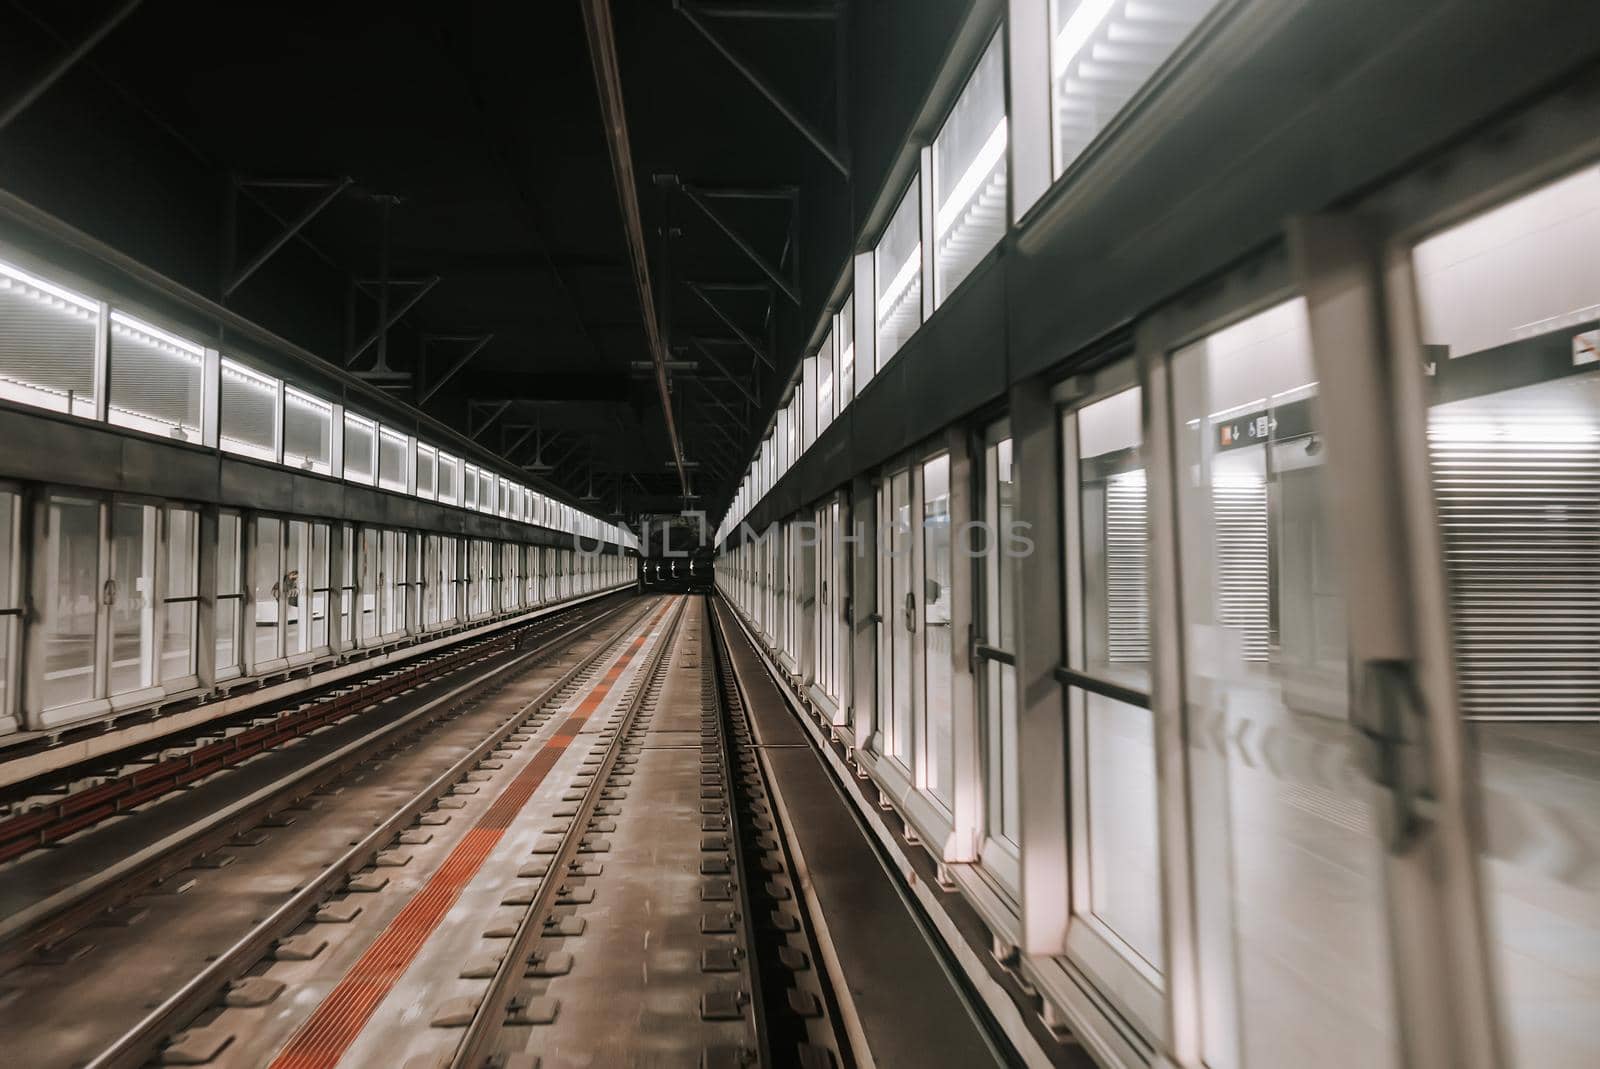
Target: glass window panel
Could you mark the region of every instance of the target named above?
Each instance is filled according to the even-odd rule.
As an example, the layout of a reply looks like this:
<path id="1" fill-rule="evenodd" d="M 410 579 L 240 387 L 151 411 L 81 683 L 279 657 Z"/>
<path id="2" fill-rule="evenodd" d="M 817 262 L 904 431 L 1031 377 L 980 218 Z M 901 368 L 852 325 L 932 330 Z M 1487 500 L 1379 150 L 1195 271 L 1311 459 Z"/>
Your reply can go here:
<path id="1" fill-rule="evenodd" d="M 1072 701 L 1080 703 L 1085 724 L 1090 872 L 1090 907 L 1096 916 L 1157 970 L 1164 970 L 1159 861 L 1156 837 L 1157 815 L 1153 718 L 1149 710 L 1085 691 L 1073 690 Z"/>
<path id="2" fill-rule="evenodd" d="M 1197 930 L 1202 966 L 1238 981 L 1205 985 L 1201 998 L 1209 1065 L 1297 1065 L 1311 1049 L 1330 1064 L 1391 1065 L 1396 1047 L 1382 862 L 1371 784 L 1357 771 L 1344 634 L 1346 613 L 1321 510 L 1327 495 L 1314 407 L 1316 391 L 1304 301 L 1294 299 L 1227 328 L 1175 353 L 1170 361 L 1185 648 L 1185 689 L 1196 842 Z M 1312 760 L 1270 761 L 1261 757 L 1268 738 L 1277 753 L 1313 754 Z M 1306 622 L 1293 630 L 1279 625 L 1292 617 Z"/>
<path id="3" fill-rule="evenodd" d="M 254 603 L 253 652 L 253 667 L 268 663 L 282 656 L 280 643 L 281 627 L 280 601 L 282 590 L 282 534 L 280 520 L 261 516 L 255 520 L 255 538 L 253 546 L 253 599 Z"/>
<path id="4" fill-rule="evenodd" d="M 324 474 L 331 474 L 331 456 L 333 413 L 331 405 L 292 386 L 286 386 L 284 416 L 284 462 L 287 466 Z"/>
<path id="5" fill-rule="evenodd" d="M 460 460 L 442 452 L 438 456 L 438 500 L 448 504 L 458 504 L 460 474 Z"/>
<path id="6" fill-rule="evenodd" d="M 157 551 L 157 509 L 153 506 L 118 501 L 113 505 L 111 520 L 111 577 L 114 584 L 110 607 L 111 655 L 108 693 L 115 695 L 144 689 L 155 684 L 155 621 L 157 597 L 155 578 Z"/>
<path id="7" fill-rule="evenodd" d="M 940 304 L 965 279 L 975 265 L 1000 239 L 1006 228 L 1007 174 L 1007 118 L 1005 110 L 1005 72 L 1002 42 L 998 33 L 988 46 L 932 146 L 934 205 L 935 303 Z"/>
<path id="8" fill-rule="evenodd" d="M 437 451 L 419 442 L 417 446 L 417 455 L 416 490 L 417 496 L 427 499 L 434 499 L 436 485 Z"/>
<path id="9" fill-rule="evenodd" d="M 100 529 L 100 503 L 94 499 L 52 495 L 49 505 L 48 527 L 43 563 L 47 569 L 46 586 L 50 599 L 43 623 L 43 706 L 46 710 L 66 707 L 95 697 L 95 633 L 101 590 L 99 571 Z"/>
<path id="10" fill-rule="evenodd" d="M 200 346 L 118 312 L 111 313 L 109 419 L 111 423 L 185 441 L 199 443 L 205 351 Z"/>
<path id="11" fill-rule="evenodd" d="M 344 420 L 344 479 L 369 485 L 374 484 L 376 472 L 377 427 L 376 423 L 351 413 L 346 413 Z"/>
<path id="12" fill-rule="evenodd" d="M 1051 0 L 1052 20 L 1051 57 L 1055 171 L 1059 175 L 1079 157 L 1178 48 L 1218 0 Z"/>
<path id="13" fill-rule="evenodd" d="M 855 318 L 853 294 L 844 301 L 836 320 L 838 333 L 839 359 L 839 371 L 837 388 L 838 408 L 840 412 L 853 400 L 856 391 L 855 344 Z"/>
<path id="14" fill-rule="evenodd" d="M 925 734 L 923 787 L 948 807 L 953 807 L 954 755 L 951 695 L 952 675 L 952 629 L 951 598 L 952 552 L 950 514 L 949 457 L 942 455 L 923 464 L 922 473 L 924 509 L 921 528 L 923 544 L 923 594 L 924 716 Z"/>
<path id="15" fill-rule="evenodd" d="M 922 265 L 920 225 L 920 178 L 914 179 L 892 216 L 873 254 L 876 283 L 876 365 L 881 370 L 922 323 Z"/>
<path id="16" fill-rule="evenodd" d="M 163 682 L 192 676 L 196 671 L 195 657 L 197 613 L 199 533 L 199 514 L 193 510 L 173 508 L 168 510 L 165 614 L 161 655 L 160 678 Z"/>
<path id="17" fill-rule="evenodd" d="M 388 490 L 405 492 L 408 480 L 409 441 L 406 435 L 383 427 L 380 432 L 379 443 L 379 486 Z"/>
<path id="18" fill-rule="evenodd" d="M 835 368 L 837 357 L 834 346 L 836 332 L 831 328 L 823 341 L 816 360 L 817 375 L 816 382 L 816 431 L 818 435 L 830 425 L 835 415 Z"/>
<path id="19" fill-rule="evenodd" d="M 218 526 L 215 632 L 215 667 L 219 676 L 230 675 L 240 667 L 239 630 L 242 607 L 242 586 L 240 544 L 240 518 L 237 514 L 224 512 L 219 515 Z"/>
<path id="20" fill-rule="evenodd" d="M 478 499 L 480 510 L 487 512 L 493 512 L 495 499 L 495 476 L 489 471 L 479 469 L 479 482 Z"/>
<path id="21" fill-rule="evenodd" d="M 479 483 L 478 478 L 478 470 L 476 466 L 469 463 L 464 465 L 462 506 L 471 510 L 477 508 L 477 499 Z"/>
<path id="22" fill-rule="evenodd" d="M 1133 387 L 1089 405 L 1075 412 L 1077 432 L 1080 575 L 1083 586 L 1081 604 L 1082 653 L 1073 666 L 1094 676 L 1148 691 L 1149 631 L 1147 576 L 1148 551 L 1145 476 L 1141 445 L 1141 390 Z"/>
<path id="23" fill-rule="evenodd" d="M 1600 166 L 1592 166 L 1422 241 L 1413 255 L 1423 334 L 1436 368 L 1428 378 L 1431 469 L 1450 602 L 1459 702 L 1476 753 L 1477 799 L 1489 831 L 1483 874 L 1510 1041 L 1516 1066 L 1571 1067 L 1600 1064 L 1600 1035 L 1593 1026 L 1600 972 L 1600 883 L 1570 853 L 1581 843 L 1600 843 L 1600 518 L 1600 230 Z"/>
<path id="24" fill-rule="evenodd" d="M 219 443 L 222 450 L 267 461 L 277 461 L 277 437 L 279 382 L 224 357 L 220 365 L 220 422 Z"/>
<path id="25" fill-rule="evenodd" d="M 95 417 L 95 357 L 100 314 L 97 302 L 12 266 L 0 262 L 0 398 L 88 418 Z"/>

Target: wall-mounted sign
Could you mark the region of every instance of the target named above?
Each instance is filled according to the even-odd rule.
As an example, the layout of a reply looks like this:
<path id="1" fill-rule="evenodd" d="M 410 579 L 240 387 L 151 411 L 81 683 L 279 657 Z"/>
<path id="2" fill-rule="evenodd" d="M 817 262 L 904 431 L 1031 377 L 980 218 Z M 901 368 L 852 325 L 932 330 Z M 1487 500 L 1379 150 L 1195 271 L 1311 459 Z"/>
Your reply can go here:
<path id="1" fill-rule="evenodd" d="M 1311 408 L 1310 399 L 1300 399 L 1270 408 L 1236 415 L 1214 423 L 1214 446 L 1217 452 L 1264 444 L 1270 440 L 1276 442 L 1312 433 Z"/>

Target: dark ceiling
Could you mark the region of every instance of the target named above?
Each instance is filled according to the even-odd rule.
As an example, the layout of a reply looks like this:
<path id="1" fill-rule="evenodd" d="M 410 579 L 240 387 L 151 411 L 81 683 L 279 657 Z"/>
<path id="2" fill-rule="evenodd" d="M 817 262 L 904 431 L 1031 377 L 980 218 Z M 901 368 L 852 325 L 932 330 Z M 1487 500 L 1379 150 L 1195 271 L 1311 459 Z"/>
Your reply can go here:
<path id="1" fill-rule="evenodd" d="M 0 134 L 0 185 L 210 298 L 294 219 L 330 197 L 299 234 L 226 296 L 227 306 L 324 358 L 362 372 L 521 467 L 542 460 L 529 477 L 603 514 L 633 518 L 682 505 L 630 263 L 580 1 L 435 3 L 339 2 L 202 3 L 147 0 Z M 670 389 L 694 493 L 715 514 L 728 500 L 851 250 L 852 184 L 706 37 L 707 29 L 846 158 L 839 41 L 848 42 L 850 8 L 821 1 L 700 5 L 693 19 L 669 0 L 613 0 L 611 12 L 656 307 L 674 362 Z M 125 0 L 0 2 L 0 100 L 11 100 Z M 924 39 L 964 3 L 917 4 Z M 385 276 L 390 310 L 407 309 L 388 332 L 377 330 Z"/>

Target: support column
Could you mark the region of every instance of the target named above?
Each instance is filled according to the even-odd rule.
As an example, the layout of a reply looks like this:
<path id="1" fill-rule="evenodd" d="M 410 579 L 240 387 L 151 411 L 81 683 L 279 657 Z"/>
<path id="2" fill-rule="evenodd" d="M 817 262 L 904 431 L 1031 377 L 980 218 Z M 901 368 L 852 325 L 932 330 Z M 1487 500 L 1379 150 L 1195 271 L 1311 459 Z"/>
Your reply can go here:
<path id="1" fill-rule="evenodd" d="M 1062 612 L 1056 592 L 1063 590 L 1060 546 L 1061 484 L 1058 468 L 1058 415 L 1047 384 L 1030 380 L 1013 386 L 1009 399 L 1015 455 L 1016 516 L 1034 547 L 1020 569 L 1033 596 L 1019 598 L 1017 625 L 1019 840 L 1021 848 L 1022 951 L 1030 954 L 1055 955 L 1063 950 L 1069 917 L 1068 870 L 1069 843 L 1067 766 L 1068 740 L 1063 694 L 1055 673 L 1063 655 Z"/>

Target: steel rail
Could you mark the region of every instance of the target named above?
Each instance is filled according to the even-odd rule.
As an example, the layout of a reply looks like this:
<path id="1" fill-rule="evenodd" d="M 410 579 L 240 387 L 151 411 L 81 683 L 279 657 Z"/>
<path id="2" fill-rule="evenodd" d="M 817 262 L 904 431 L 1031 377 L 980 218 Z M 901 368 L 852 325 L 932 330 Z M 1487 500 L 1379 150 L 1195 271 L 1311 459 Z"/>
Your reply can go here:
<path id="1" fill-rule="evenodd" d="M 549 868 L 496 969 L 490 983 L 448 1065 L 450 1069 L 480 1069 L 490 1058 L 495 1040 L 505 1024 L 516 990 L 525 975 L 526 965 L 563 885 L 563 876 L 575 857 L 614 769 L 630 729 L 672 647 L 687 610 L 688 598 L 679 596 L 667 628 L 652 651 L 649 662 L 640 669 L 624 715 L 598 769 L 588 785 L 556 853 L 551 856 Z"/>
<path id="2" fill-rule="evenodd" d="M 332 862 L 237 941 L 88 1063 L 84 1069 L 129 1069 L 146 1064 L 159 1050 L 164 1041 L 212 1004 L 220 994 L 296 928 L 350 876 L 366 868 L 395 837 L 520 727 L 523 721 L 611 651 L 650 615 L 648 607 L 489 733 L 482 742 L 394 810 L 393 814 Z M 457 699 L 527 661 L 565 648 L 590 630 L 582 624 L 550 642 L 464 684 L 393 725 L 394 730 L 377 733 L 363 741 L 362 752 L 380 748 L 382 743 L 429 708 Z M 602 623 L 624 611 L 626 604 L 587 624 Z"/>

